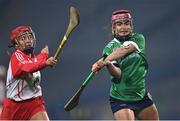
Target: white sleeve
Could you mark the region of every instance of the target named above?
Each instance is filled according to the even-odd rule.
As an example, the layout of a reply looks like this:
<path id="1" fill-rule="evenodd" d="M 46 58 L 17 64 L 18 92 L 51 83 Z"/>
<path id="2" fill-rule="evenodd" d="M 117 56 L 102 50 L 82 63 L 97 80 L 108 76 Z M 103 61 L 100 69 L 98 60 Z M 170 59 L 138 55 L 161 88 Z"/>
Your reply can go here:
<path id="1" fill-rule="evenodd" d="M 136 43 L 132 41 L 127 41 L 123 43 L 123 47 L 129 46 L 130 44 L 134 45 L 137 51 L 140 52 L 141 52 L 141 51 Z"/>
<path id="2" fill-rule="evenodd" d="M 115 61 L 111 61 L 112 64 L 114 64 L 118 62 L 114 60 Z"/>
<path id="3" fill-rule="evenodd" d="M 119 67 L 119 65 L 117 61 L 111 61 L 112 64 L 118 67 Z"/>

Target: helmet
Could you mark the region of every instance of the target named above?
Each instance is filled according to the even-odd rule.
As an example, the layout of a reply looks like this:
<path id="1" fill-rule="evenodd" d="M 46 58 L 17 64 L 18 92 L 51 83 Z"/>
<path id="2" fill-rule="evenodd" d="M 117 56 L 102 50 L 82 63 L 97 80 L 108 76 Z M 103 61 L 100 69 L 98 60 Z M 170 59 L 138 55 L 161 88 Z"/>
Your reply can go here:
<path id="1" fill-rule="evenodd" d="M 21 26 L 17 27 L 11 31 L 10 36 L 11 41 L 12 45 L 8 47 L 14 47 L 14 46 L 16 47 L 20 47 L 22 51 L 23 51 L 28 54 L 33 53 L 36 43 L 36 41 L 35 34 L 30 26 Z M 29 40 L 30 38 L 33 42 L 31 46 L 22 47 L 19 43 L 16 42 L 18 41 L 25 36 L 27 36 L 28 34 Z"/>
<path id="2" fill-rule="evenodd" d="M 112 14 L 111 20 L 112 26 L 112 33 L 115 38 L 121 41 L 125 41 L 129 39 L 133 28 L 132 23 L 132 19 L 131 15 L 128 10 L 117 10 L 116 12 L 115 10 Z M 115 33 L 115 29 L 114 31 L 115 27 L 115 23 L 116 23 L 121 20 L 129 20 L 130 22 L 131 27 L 131 31 L 130 34 L 122 36 L 120 35 L 116 35 Z"/>
<path id="3" fill-rule="evenodd" d="M 112 22 L 113 23 L 120 19 L 127 19 L 131 21 L 132 21 L 132 18 L 128 10 L 116 10 L 118 11 L 114 11 L 112 14 L 111 20 Z"/>
<path id="4" fill-rule="evenodd" d="M 16 43 L 15 40 L 16 38 L 26 32 L 31 33 L 33 36 L 35 40 L 35 35 L 31 27 L 29 26 L 20 26 L 18 27 L 17 27 L 11 31 L 10 37 L 11 41 L 11 43 L 14 43 L 12 44 Z"/>

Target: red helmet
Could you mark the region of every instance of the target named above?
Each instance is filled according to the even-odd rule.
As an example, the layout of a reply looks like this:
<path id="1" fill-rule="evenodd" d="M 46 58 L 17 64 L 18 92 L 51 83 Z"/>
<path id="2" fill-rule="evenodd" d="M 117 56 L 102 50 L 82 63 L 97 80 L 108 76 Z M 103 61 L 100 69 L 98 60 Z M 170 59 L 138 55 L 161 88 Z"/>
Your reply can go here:
<path id="1" fill-rule="evenodd" d="M 33 31 L 31 27 L 29 26 L 20 26 L 18 27 L 17 27 L 11 31 L 10 37 L 11 41 L 11 43 L 15 43 L 15 38 L 16 38 L 25 32 L 27 32 L 31 33 L 34 37 L 35 40 L 35 36 Z"/>
<path id="2" fill-rule="evenodd" d="M 132 21 L 132 19 L 131 15 L 128 10 L 116 10 L 118 11 L 114 11 L 112 14 L 111 20 L 112 22 L 113 23 L 120 19 L 127 19 L 131 21 Z"/>

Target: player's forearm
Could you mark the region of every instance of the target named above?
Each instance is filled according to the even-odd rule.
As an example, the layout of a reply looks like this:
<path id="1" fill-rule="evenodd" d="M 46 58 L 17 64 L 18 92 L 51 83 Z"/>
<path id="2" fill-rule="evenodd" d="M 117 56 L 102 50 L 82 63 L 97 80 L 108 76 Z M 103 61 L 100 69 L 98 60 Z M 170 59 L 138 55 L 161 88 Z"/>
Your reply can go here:
<path id="1" fill-rule="evenodd" d="M 41 53 L 36 56 L 37 61 L 44 59 L 47 59 L 48 58 L 48 54 L 46 53 Z"/>
<path id="2" fill-rule="evenodd" d="M 109 55 L 107 57 L 105 60 L 107 60 L 111 61 L 119 59 L 126 55 L 127 52 L 126 52 L 124 48 L 119 48 L 117 49 Z"/>
<path id="3" fill-rule="evenodd" d="M 107 65 L 106 66 L 108 70 L 109 74 L 117 78 L 120 78 L 121 74 L 121 69 L 115 66 L 111 63 Z"/>
<path id="4" fill-rule="evenodd" d="M 115 60 L 120 59 L 126 55 L 135 51 L 136 51 L 136 49 L 134 45 L 130 44 L 130 45 L 122 47 L 119 48 L 114 51 L 109 55 L 107 56 L 106 60 L 112 61 Z"/>
<path id="5" fill-rule="evenodd" d="M 46 59 L 44 59 L 46 58 L 42 59 L 37 62 L 23 64 L 21 68 L 22 72 L 32 73 L 40 70 L 45 67 L 46 67 Z"/>
<path id="6" fill-rule="evenodd" d="M 32 73 L 40 70 L 45 67 L 46 67 L 46 61 L 48 57 L 49 56 L 45 53 L 40 53 L 40 54 L 36 56 L 37 61 L 35 62 L 29 63 L 29 62 L 25 64 L 22 66 L 22 70 L 23 72 Z"/>

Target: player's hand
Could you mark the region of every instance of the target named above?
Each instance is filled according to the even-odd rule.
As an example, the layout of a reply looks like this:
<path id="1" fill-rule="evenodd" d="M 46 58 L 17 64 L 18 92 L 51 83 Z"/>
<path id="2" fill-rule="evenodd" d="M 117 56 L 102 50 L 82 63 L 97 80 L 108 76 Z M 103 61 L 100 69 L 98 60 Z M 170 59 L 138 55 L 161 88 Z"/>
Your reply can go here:
<path id="1" fill-rule="evenodd" d="M 99 72 L 97 71 L 101 70 L 101 67 L 102 69 L 105 65 L 105 63 L 101 60 L 97 61 L 97 62 L 93 64 L 91 71 L 95 72 Z"/>
<path id="2" fill-rule="evenodd" d="M 100 70 L 105 66 L 107 66 L 111 64 L 111 61 L 107 60 L 104 61 L 100 60 L 95 63 L 93 65 L 91 70 L 94 72 L 98 72 Z"/>
<path id="3" fill-rule="evenodd" d="M 105 67 L 106 66 L 113 64 L 110 62 L 112 61 L 106 60 L 104 60 L 103 62 Z"/>
<path id="4" fill-rule="evenodd" d="M 54 66 L 55 65 L 57 61 L 54 57 L 51 57 L 46 60 L 46 65 L 49 66 Z"/>
<path id="5" fill-rule="evenodd" d="M 47 44 L 41 51 L 41 53 L 47 53 L 45 54 L 49 55 L 49 50 Z"/>

